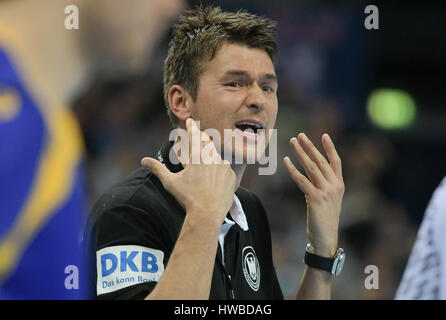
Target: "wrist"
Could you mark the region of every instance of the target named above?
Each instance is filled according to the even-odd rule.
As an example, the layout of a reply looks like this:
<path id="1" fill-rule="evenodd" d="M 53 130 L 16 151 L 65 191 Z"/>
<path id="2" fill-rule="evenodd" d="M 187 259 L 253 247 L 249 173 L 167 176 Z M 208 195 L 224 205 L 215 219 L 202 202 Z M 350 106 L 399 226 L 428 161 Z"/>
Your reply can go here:
<path id="1" fill-rule="evenodd" d="M 186 221 L 192 226 L 199 226 L 204 227 L 208 226 L 215 227 L 213 226 L 220 228 L 223 222 L 225 215 L 221 214 L 221 210 L 219 211 L 212 209 L 208 209 L 198 206 L 194 206 L 186 209 L 186 214 L 185 223 Z"/>
<path id="2" fill-rule="evenodd" d="M 336 245 L 324 246 L 317 246 L 313 245 L 310 241 L 308 249 L 310 253 L 323 257 L 328 258 L 332 258 L 335 256 L 338 249 L 337 244 Z"/>
<path id="3" fill-rule="evenodd" d="M 343 268 L 344 263 L 345 259 L 345 251 L 341 248 L 337 249 L 335 254 L 331 256 L 331 253 L 325 253 L 330 255 L 325 257 L 312 252 L 311 243 L 307 243 L 306 252 L 304 258 L 304 262 L 307 266 L 325 271 L 330 273 L 335 276 L 339 275 Z"/>
<path id="4" fill-rule="evenodd" d="M 214 244 L 216 239 L 218 239 L 218 235 L 221 227 L 216 223 L 206 221 L 203 219 L 199 219 L 186 215 L 182 228 L 180 237 L 183 239 L 189 239 L 193 242 L 195 247 L 197 248 L 209 245 L 210 244 Z"/>

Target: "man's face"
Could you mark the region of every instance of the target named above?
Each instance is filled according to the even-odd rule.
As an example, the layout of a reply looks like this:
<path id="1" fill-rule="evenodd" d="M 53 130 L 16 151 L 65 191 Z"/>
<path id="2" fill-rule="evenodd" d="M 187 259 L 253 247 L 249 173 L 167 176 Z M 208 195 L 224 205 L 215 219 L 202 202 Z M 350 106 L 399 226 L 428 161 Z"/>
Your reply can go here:
<path id="1" fill-rule="evenodd" d="M 197 97 L 191 108 L 192 118 L 200 121 L 200 131 L 211 128 L 216 129 L 220 134 L 222 141 L 220 150 L 231 148 L 233 157 L 246 160 L 248 152 L 254 152 L 257 156 L 256 145 L 264 149 L 268 145 L 268 129 L 274 129 L 278 109 L 277 90 L 278 86 L 273 64 L 266 51 L 236 44 L 223 44 L 211 61 L 204 63 L 204 69 L 200 77 Z M 230 141 L 224 142 L 224 129 L 234 130 L 234 135 L 244 143 L 240 144 L 231 143 Z M 251 133 L 247 131 L 256 131 L 255 126 L 261 127 L 266 134 L 266 138 L 261 134 Z M 265 143 L 264 148 L 259 142 L 264 139 Z"/>

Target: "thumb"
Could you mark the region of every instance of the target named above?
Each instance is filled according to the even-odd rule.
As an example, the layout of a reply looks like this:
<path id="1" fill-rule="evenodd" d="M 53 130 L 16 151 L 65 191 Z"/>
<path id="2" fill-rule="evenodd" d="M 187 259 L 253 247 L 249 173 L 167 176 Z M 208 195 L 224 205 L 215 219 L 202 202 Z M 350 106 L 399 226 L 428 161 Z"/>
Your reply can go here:
<path id="1" fill-rule="evenodd" d="M 166 186 L 166 183 L 168 179 L 170 179 L 172 174 L 166 166 L 157 160 L 149 157 L 146 157 L 141 160 L 141 165 L 145 167 L 151 171 L 155 176 L 157 176 L 164 186 Z"/>

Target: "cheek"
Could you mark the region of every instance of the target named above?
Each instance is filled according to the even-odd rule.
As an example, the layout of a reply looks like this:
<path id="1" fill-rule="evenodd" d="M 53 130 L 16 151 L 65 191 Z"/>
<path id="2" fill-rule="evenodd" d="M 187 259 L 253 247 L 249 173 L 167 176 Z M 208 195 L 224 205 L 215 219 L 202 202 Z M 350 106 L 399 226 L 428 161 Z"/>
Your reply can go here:
<path id="1" fill-rule="evenodd" d="M 230 92 L 216 92 L 215 94 L 204 97 L 201 104 L 202 106 L 201 114 L 207 119 L 211 119 L 218 122 L 219 124 L 224 125 L 225 122 L 230 122 L 233 117 L 234 113 L 238 110 L 240 106 L 243 101 L 241 94 Z"/>
<path id="2" fill-rule="evenodd" d="M 270 128 L 274 128 L 277 116 L 278 111 L 278 107 L 277 100 L 276 98 L 275 102 L 273 102 L 271 107 L 268 109 L 269 127 Z"/>
<path id="3" fill-rule="evenodd" d="M 216 102 L 220 107 L 222 112 L 232 112 L 238 109 L 242 104 L 244 100 L 245 96 L 242 92 L 221 92 L 218 96 Z"/>

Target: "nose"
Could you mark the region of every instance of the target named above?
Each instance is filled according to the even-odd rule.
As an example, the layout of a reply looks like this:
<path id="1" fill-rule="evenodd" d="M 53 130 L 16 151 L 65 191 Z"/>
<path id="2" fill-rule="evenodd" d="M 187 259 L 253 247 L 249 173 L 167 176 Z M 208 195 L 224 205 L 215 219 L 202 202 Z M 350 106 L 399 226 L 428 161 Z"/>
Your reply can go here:
<path id="1" fill-rule="evenodd" d="M 264 94 L 264 93 L 261 87 L 257 85 L 254 85 L 249 89 L 248 94 L 246 100 L 246 105 L 250 108 L 256 108 L 261 110 L 265 109 L 266 105 L 266 100 Z"/>

